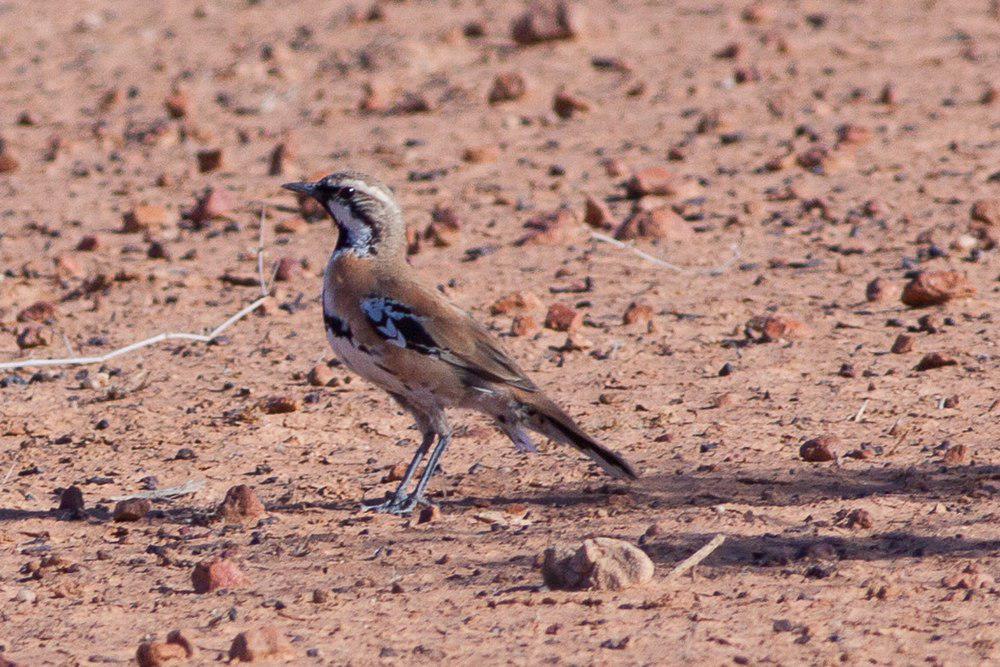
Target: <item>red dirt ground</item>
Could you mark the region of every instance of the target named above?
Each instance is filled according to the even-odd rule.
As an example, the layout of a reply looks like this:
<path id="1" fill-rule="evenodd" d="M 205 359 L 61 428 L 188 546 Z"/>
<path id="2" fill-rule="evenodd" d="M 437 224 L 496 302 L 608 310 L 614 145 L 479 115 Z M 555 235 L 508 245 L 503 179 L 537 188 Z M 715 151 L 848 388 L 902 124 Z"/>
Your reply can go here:
<path id="1" fill-rule="evenodd" d="M 213 345 L 173 341 L 90 367 L 0 371 L 0 655 L 23 665 L 127 662 L 143 640 L 184 628 L 205 663 L 223 658 L 237 632 L 273 624 L 291 645 L 283 658 L 297 663 L 728 664 L 973 664 L 1000 661 L 1000 379 L 998 221 L 972 219 L 974 201 L 1000 197 L 1000 8 L 983 1 L 734 3 L 590 0 L 583 34 L 572 40 L 517 47 L 508 28 L 521 3 L 409 1 L 358 6 L 319 0 L 0 2 L 0 166 L 0 360 L 101 353 L 163 331 L 205 331 L 256 298 L 258 215 L 265 209 L 266 272 L 289 257 L 265 314 L 247 316 Z M 540 455 L 520 455 L 480 418 L 456 414 L 459 433 L 431 487 L 443 513 L 430 524 L 360 513 L 358 502 L 387 492 L 387 468 L 409 460 L 417 432 L 387 396 L 334 365 L 332 387 L 309 386 L 308 370 L 331 359 L 319 317 L 319 277 L 336 235 L 328 220 L 305 224 L 281 182 L 347 167 L 370 171 L 393 185 L 414 229 L 424 230 L 436 205 L 452 207 L 461 228 L 443 247 L 425 239 L 411 261 L 422 275 L 496 331 L 511 354 L 590 431 L 632 459 L 645 474 L 637 484 L 611 483 L 574 452 L 546 445 Z M 740 256 L 719 274 L 671 271 L 577 231 L 553 244 L 515 246 L 531 216 L 565 205 L 582 215 L 586 195 L 606 201 L 616 222 L 630 215 L 622 181 L 646 166 L 672 171 L 675 194 L 639 205 L 674 207 L 664 238 L 635 242 L 646 251 L 690 269 L 725 265 L 735 244 Z M 616 593 L 544 590 L 535 559 L 548 546 L 574 547 L 591 535 L 639 543 L 657 566 L 652 583 Z M 490 315 L 490 303 L 517 289 L 576 308 L 585 319 L 568 350 L 565 332 L 510 336 L 511 315 Z M 900 291 L 914 271 L 959 271 L 976 293 L 922 310 L 901 304 Z M 204 480 L 197 493 L 159 501 L 141 522 L 114 522 L 112 497 Z M 268 512 L 246 526 L 209 521 L 210 512 L 237 483 L 253 486 Z M 196 595 L 190 577 L 197 562 L 226 554 L 249 578 L 232 590 Z M 233 212 L 199 227 L 181 217 L 208 186 L 229 196 Z M 524 98 L 491 106 L 486 100 L 493 77 L 517 71 L 528 81 Z M 670 569 L 720 532 L 728 539 L 688 577 L 666 581 Z M 802 461 L 799 445 L 819 435 L 835 436 L 833 462 Z M 791 329 L 764 343 L 745 324 L 767 314 L 791 319 Z M 56 510 L 60 488 L 79 486 L 87 507 L 83 521 Z M 590 106 L 564 120 L 553 113 L 553 96 L 562 88 Z M 125 234 L 123 214 L 149 204 L 152 229 Z M 632 301 L 652 307 L 650 326 L 621 323 Z M 36 326 L 17 317 L 38 300 L 53 306 Z M 222 166 L 202 174 L 196 154 L 221 148 Z M 291 399 L 295 411 L 268 415 L 258 406 L 276 397 Z M 918 361 L 934 351 L 956 364 L 917 372 Z M 283 174 L 269 175 L 270 153 L 284 142 Z M 889 353 L 900 333 L 913 336 L 911 352 Z M 19 350 L 20 334 L 49 340 L 43 347 Z M 866 300 L 866 284 L 881 279 L 882 298 Z M 430 110 L 393 108 L 421 95 Z M 372 111 L 359 108 L 370 83 Z"/>

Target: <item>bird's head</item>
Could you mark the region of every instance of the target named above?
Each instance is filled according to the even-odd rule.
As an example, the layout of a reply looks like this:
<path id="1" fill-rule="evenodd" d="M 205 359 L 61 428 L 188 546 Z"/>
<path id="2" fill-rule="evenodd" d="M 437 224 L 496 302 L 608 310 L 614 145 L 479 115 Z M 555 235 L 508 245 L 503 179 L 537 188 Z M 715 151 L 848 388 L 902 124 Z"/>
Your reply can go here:
<path id="1" fill-rule="evenodd" d="M 345 171 L 333 173 L 315 182 L 300 182 L 283 184 L 283 188 L 310 196 L 321 204 L 337 225 L 339 232 L 336 250 L 345 250 L 361 256 L 383 255 L 405 252 L 406 242 L 406 229 L 402 214 L 390 188 L 376 178 L 358 172 Z"/>

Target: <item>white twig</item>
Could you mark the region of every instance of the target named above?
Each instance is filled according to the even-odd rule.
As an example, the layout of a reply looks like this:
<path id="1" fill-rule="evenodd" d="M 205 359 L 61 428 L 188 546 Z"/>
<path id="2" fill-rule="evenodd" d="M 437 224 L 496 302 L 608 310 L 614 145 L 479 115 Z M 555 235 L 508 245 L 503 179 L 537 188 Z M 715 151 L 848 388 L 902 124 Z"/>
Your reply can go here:
<path id="1" fill-rule="evenodd" d="M 852 419 L 855 423 L 859 423 L 863 416 L 870 401 L 870 399 L 865 399 L 857 412 Z"/>
<path id="2" fill-rule="evenodd" d="M 676 579 L 694 567 L 706 558 L 721 545 L 722 545 L 726 538 L 724 534 L 718 534 L 708 543 L 672 569 L 665 578 L 666 582 Z"/>
<path id="3" fill-rule="evenodd" d="M 55 359 L 32 359 L 0 363 L 0 370 L 8 370 L 29 367 L 71 366 L 102 363 L 114 358 L 128 353 L 163 341 L 179 339 L 200 342 L 211 342 L 224 331 L 251 312 L 260 307 L 265 301 L 267 297 L 262 297 L 245 307 L 207 334 L 181 333 L 163 333 L 131 344 L 98 356 L 61 358 Z"/>
<path id="4" fill-rule="evenodd" d="M 736 242 L 729 247 L 733 255 L 718 267 L 706 269 L 699 269 L 682 267 L 645 252 L 631 245 L 609 236 L 595 231 L 590 231 L 591 237 L 595 239 L 629 251 L 654 264 L 679 273 L 691 275 L 722 275 L 741 255 L 739 246 Z"/>
<path id="5" fill-rule="evenodd" d="M 265 210 L 263 206 L 260 211 L 259 226 L 259 236 L 257 252 L 257 265 L 260 288 L 262 297 L 268 296 L 268 284 L 264 276 L 264 244 L 265 222 Z"/>
<path id="6" fill-rule="evenodd" d="M 166 488 L 157 490 L 145 491 L 118 497 L 112 497 L 111 501 L 120 501 L 134 499 L 157 499 L 192 494 L 202 489 L 205 485 L 205 480 L 190 480 L 179 486 Z"/>

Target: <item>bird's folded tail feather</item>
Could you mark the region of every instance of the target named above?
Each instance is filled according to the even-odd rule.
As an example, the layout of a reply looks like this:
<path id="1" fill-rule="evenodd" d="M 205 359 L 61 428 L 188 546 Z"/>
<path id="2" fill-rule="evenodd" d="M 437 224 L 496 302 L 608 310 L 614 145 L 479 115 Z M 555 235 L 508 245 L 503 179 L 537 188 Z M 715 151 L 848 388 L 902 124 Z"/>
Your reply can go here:
<path id="1" fill-rule="evenodd" d="M 570 445 L 587 455 L 605 471 L 612 476 L 619 479 L 638 479 L 639 475 L 628 460 L 603 445 L 582 431 L 571 418 L 555 406 L 534 406 L 528 411 L 529 419 L 525 425 L 558 442 Z"/>

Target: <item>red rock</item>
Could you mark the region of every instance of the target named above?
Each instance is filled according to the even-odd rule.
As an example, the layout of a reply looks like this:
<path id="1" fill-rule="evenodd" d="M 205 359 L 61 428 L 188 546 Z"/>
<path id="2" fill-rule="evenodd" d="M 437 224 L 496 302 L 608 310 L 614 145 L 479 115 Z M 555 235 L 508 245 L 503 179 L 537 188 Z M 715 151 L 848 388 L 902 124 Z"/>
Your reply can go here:
<path id="1" fill-rule="evenodd" d="M 880 301 L 884 298 L 886 289 L 884 282 L 881 278 L 876 278 L 869 282 L 866 287 L 866 300 L 869 302 L 876 302 Z"/>
<path id="2" fill-rule="evenodd" d="M 45 301 L 38 301 L 25 308 L 18 313 L 17 318 L 17 322 L 32 322 L 41 323 L 50 321 L 55 318 L 55 307 L 52 303 Z"/>
<path id="3" fill-rule="evenodd" d="M 624 176 L 628 171 L 626 163 L 620 159 L 612 158 L 607 158 L 601 161 L 601 166 L 603 166 L 607 176 L 613 178 L 619 178 Z"/>
<path id="4" fill-rule="evenodd" d="M 367 82 L 363 88 L 363 96 L 358 106 L 360 111 L 368 113 L 381 113 L 386 112 L 390 109 L 391 103 L 391 92 L 386 84 L 380 82 Z"/>
<path id="5" fill-rule="evenodd" d="M 966 445 L 960 443 L 950 446 L 944 453 L 941 460 L 944 465 L 951 466 L 965 464 L 968 460 L 968 449 Z"/>
<path id="6" fill-rule="evenodd" d="M 39 325 L 28 325 L 20 329 L 16 337 L 16 343 L 20 349 L 28 349 L 47 346 L 51 341 L 51 334 L 48 329 Z"/>
<path id="7" fill-rule="evenodd" d="M 517 44 L 528 45 L 548 41 L 574 38 L 580 35 L 585 18 L 584 11 L 580 5 L 571 3 L 565 0 L 535 0 L 524 13 L 515 18 L 511 25 L 511 37 Z"/>
<path id="8" fill-rule="evenodd" d="M 762 2 L 752 2 L 743 9 L 741 13 L 741 17 L 744 22 L 755 24 L 765 23 L 774 20 L 776 13 L 774 8 L 770 3 Z"/>
<path id="9" fill-rule="evenodd" d="M 164 105 L 169 115 L 173 118 L 178 119 L 187 116 L 189 112 L 190 101 L 186 93 L 180 90 L 176 90 L 169 95 L 164 101 Z"/>
<path id="10" fill-rule="evenodd" d="M 570 242 L 580 237 L 582 229 L 576 216 L 570 209 L 561 208 L 553 212 L 540 214 L 528 220 L 523 226 L 531 231 L 514 243 L 516 245 L 562 245 Z"/>
<path id="11" fill-rule="evenodd" d="M 557 116 L 564 119 L 568 119 L 576 114 L 589 111 L 591 107 L 590 103 L 586 100 L 580 97 L 565 91 L 559 91 L 554 95 L 552 107 Z"/>
<path id="12" fill-rule="evenodd" d="M 798 453 L 803 460 L 809 462 L 826 462 L 836 460 L 835 450 L 839 448 L 841 442 L 834 436 L 824 435 L 809 440 L 802 444 Z"/>
<path id="13" fill-rule="evenodd" d="M 915 341 L 914 337 L 912 335 L 904 334 L 899 334 L 895 340 L 891 348 L 891 352 L 895 354 L 904 354 L 913 350 Z"/>
<path id="14" fill-rule="evenodd" d="M 635 172 L 625 185 L 629 197 L 638 198 L 649 195 L 673 196 L 677 194 L 677 180 L 675 175 L 664 167 L 646 167 Z"/>
<path id="15" fill-rule="evenodd" d="M 1000 226 L 1000 197 L 995 198 L 981 199 L 974 202 L 970 210 L 970 216 L 972 221 L 982 223 L 988 226 Z"/>
<path id="16" fill-rule="evenodd" d="M 170 215 L 165 207 L 157 205 L 141 205 L 133 208 L 123 216 L 122 233 L 134 233 L 160 229 L 168 225 Z"/>
<path id="17" fill-rule="evenodd" d="M 902 293 L 901 300 L 906 306 L 921 307 L 943 304 L 954 299 L 970 297 L 977 292 L 964 275 L 953 271 L 922 272 L 905 286 Z"/>
<path id="18" fill-rule="evenodd" d="M 170 260 L 172 256 L 168 248 L 163 242 L 154 240 L 149 245 L 147 248 L 147 257 L 151 259 L 159 259 Z"/>
<path id="19" fill-rule="evenodd" d="M 499 74 L 494 78 L 487 96 L 487 99 L 490 104 L 495 104 L 517 100 L 523 97 L 527 91 L 527 83 L 524 77 L 520 73 L 514 72 L 506 72 Z"/>
<path id="20" fill-rule="evenodd" d="M 84 498 L 81 490 L 76 486 L 71 486 L 64 489 L 60 495 L 60 502 L 58 508 L 61 511 L 68 511 L 76 514 L 84 512 L 85 506 Z"/>
<path id="21" fill-rule="evenodd" d="M 847 516 L 847 526 L 854 528 L 869 529 L 873 527 L 874 523 L 872 516 L 867 510 L 859 508 L 851 511 Z"/>
<path id="22" fill-rule="evenodd" d="M 509 314 L 541 309 L 544 305 L 539 298 L 530 292 L 517 291 L 509 294 L 495 301 L 490 307 L 490 313 L 494 315 Z"/>
<path id="23" fill-rule="evenodd" d="M 9 151 L 4 140 L 0 138 L 0 174 L 11 173 L 19 169 L 20 163 L 18 159 L 11 153 Z"/>
<path id="24" fill-rule="evenodd" d="M 949 356 L 937 352 L 933 352 L 925 355 L 918 363 L 915 367 L 915 371 L 925 371 L 949 366 L 953 366 L 958 364 L 957 360 Z"/>
<path id="25" fill-rule="evenodd" d="M 524 314 L 519 314 L 514 317 L 511 324 L 510 335 L 519 337 L 535 335 L 541 328 L 535 318 L 530 315 Z"/>
<path id="26" fill-rule="evenodd" d="M 638 324 L 644 326 L 648 326 L 652 321 L 654 313 L 652 307 L 645 303 L 632 302 L 626 310 L 623 316 L 623 324 L 628 325 L 634 325 Z"/>
<path id="27" fill-rule="evenodd" d="M 113 516 L 113 520 L 117 522 L 132 522 L 141 520 L 151 511 L 152 505 L 150 500 L 142 498 L 136 498 L 119 501 L 114 508 Z"/>
<path id="28" fill-rule="evenodd" d="M 301 266 L 300 262 L 293 258 L 289 257 L 282 257 L 278 262 L 274 272 L 274 279 L 278 282 L 287 282 L 291 280 L 300 272 Z"/>
<path id="29" fill-rule="evenodd" d="M 417 524 L 419 525 L 441 520 L 442 514 L 441 508 L 437 505 L 428 505 L 423 507 L 422 507 L 417 517 Z M 396 592 L 403 592 L 401 591 L 393 591 Z"/>
<path id="30" fill-rule="evenodd" d="M 136 657 L 139 667 L 160 667 L 164 665 L 175 664 L 188 661 L 189 655 L 183 646 L 174 643 L 150 642 L 143 642 L 137 650 Z"/>
<path id="31" fill-rule="evenodd" d="M 91 235 L 85 235 L 78 241 L 76 248 L 77 251 L 86 252 L 90 252 L 98 249 L 100 244 L 98 237 Z"/>
<path id="32" fill-rule="evenodd" d="M 206 593 L 221 589 L 230 589 L 243 587 L 249 584 L 249 580 L 232 561 L 219 557 L 215 557 L 197 564 L 192 572 L 192 585 L 196 593 Z"/>
<path id="33" fill-rule="evenodd" d="M 313 367 L 309 372 L 307 376 L 307 380 L 310 385 L 318 387 L 330 386 L 335 382 L 336 377 L 331 369 L 325 364 L 320 364 Z"/>
<path id="34" fill-rule="evenodd" d="M 583 322 L 583 314 L 572 307 L 561 303 L 555 303 L 550 306 L 546 314 L 545 321 L 545 327 L 551 329 L 564 332 L 576 329 Z"/>
<path id="35" fill-rule="evenodd" d="M 403 480 L 408 466 L 404 463 L 398 463 L 389 467 L 385 476 L 383 477 L 382 482 L 385 483 L 397 482 Z"/>
<path id="36" fill-rule="evenodd" d="M 284 174 L 286 170 L 286 165 L 292 154 L 291 148 L 287 142 L 281 142 L 274 147 L 271 152 L 268 159 L 269 166 L 268 169 L 268 175 L 273 176 L 279 176 Z"/>
<path id="37" fill-rule="evenodd" d="M 253 521 L 263 516 L 266 510 L 251 486 L 241 484 L 230 488 L 227 492 L 224 499 L 216 509 L 216 514 L 227 523 L 240 523 L 246 521 Z"/>
<path id="38" fill-rule="evenodd" d="M 210 148 L 197 151 L 196 156 L 199 173 L 207 173 L 218 170 L 223 167 L 224 162 L 223 157 L 223 153 L 221 148 Z"/>
<path id="39" fill-rule="evenodd" d="M 469 146 L 464 149 L 462 159 L 471 164 L 479 164 L 496 162 L 500 155 L 500 151 L 497 147 L 490 145 L 480 145 L 478 146 Z"/>
<path id="40" fill-rule="evenodd" d="M 276 660 L 292 652 L 291 646 L 278 629 L 272 626 L 265 626 L 260 628 L 248 630 L 239 634 L 234 638 L 229 650 L 229 660 L 238 660 L 244 662 L 263 662 L 269 659 Z"/>
<path id="41" fill-rule="evenodd" d="M 283 234 L 297 234 L 304 231 L 308 228 L 308 224 L 303 218 L 289 218 L 278 222 L 275 226 L 275 232 Z"/>
<path id="42" fill-rule="evenodd" d="M 768 316 L 756 316 L 746 323 L 745 331 L 748 337 L 757 339 L 761 342 L 771 342 L 781 340 L 795 340 L 807 338 L 812 335 L 812 330 L 808 325 L 801 321 L 785 315 L 772 315 Z"/>
<path id="43" fill-rule="evenodd" d="M 649 239 L 657 240 L 678 241 L 686 240 L 692 237 L 694 233 L 689 225 L 669 207 L 664 206 L 648 210 L 639 210 L 632 213 L 619 227 L 615 232 L 614 237 L 620 240 Z"/>
<path id="44" fill-rule="evenodd" d="M 873 136 L 872 131 L 866 127 L 853 124 L 844 124 L 837 128 L 838 145 L 855 146 L 859 146 L 870 142 Z"/>
<path id="45" fill-rule="evenodd" d="M 394 115 L 401 115 L 423 113 L 432 111 L 433 106 L 429 99 L 422 93 L 410 91 L 405 91 L 397 97 L 387 112 Z"/>
<path id="46" fill-rule="evenodd" d="M 267 414 L 284 414 L 294 412 L 299 409 L 299 403 L 294 397 L 288 396 L 276 396 L 266 399 L 262 404 L 262 409 Z"/>
<path id="47" fill-rule="evenodd" d="M 231 217 L 234 204 L 230 195 L 224 190 L 209 188 L 198 199 L 194 207 L 188 214 L 188 218 L 198 225 L 202 225 L 211 220 Z"/>
<path id="48" fill-rule="evenodd" d="M 425 237 L 438 247 L 446 247 L 456 244 L 460 237 L 461 225 L 457 214 L 452 207 L 438 205 L 432 211 L 432 221 L 425 233 Z"/>
<path id="49" fill-rule="evenodd" d="M 606 203 L 594 197 L 587 195 L 585 202 L 584 216 L 583 219 L 585 224 L 596 229 L 605 230 L 609 230 L 613 229 L 616 223 L 614 217 Z"/>

